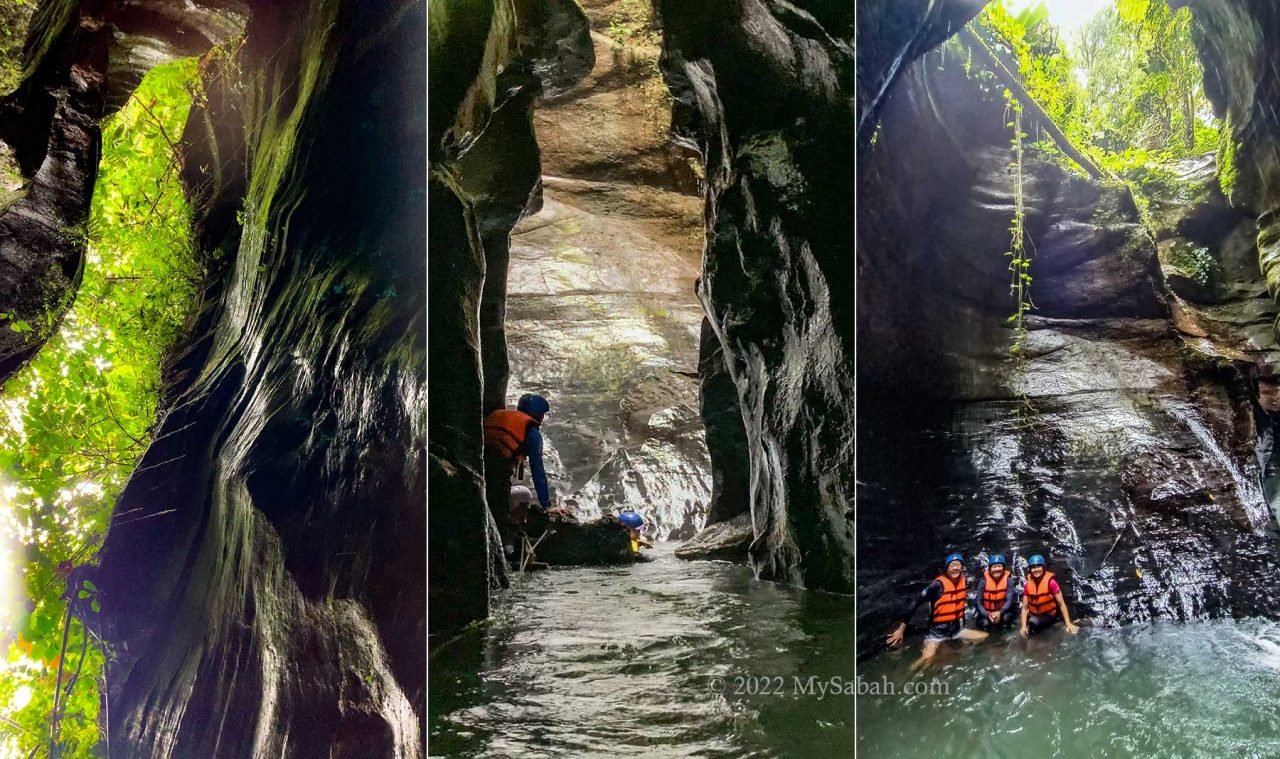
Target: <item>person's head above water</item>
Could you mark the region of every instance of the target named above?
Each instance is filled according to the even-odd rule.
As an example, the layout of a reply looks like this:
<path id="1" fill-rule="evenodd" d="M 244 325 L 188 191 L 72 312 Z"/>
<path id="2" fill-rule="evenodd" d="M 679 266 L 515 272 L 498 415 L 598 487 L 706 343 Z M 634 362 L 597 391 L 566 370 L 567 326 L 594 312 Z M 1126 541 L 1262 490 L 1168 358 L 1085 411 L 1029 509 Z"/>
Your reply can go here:
<path id="1" fill-rule="evenodd" d="M 988 568 L 992 575 L 998 577 L 1005 571 L 1005 556 L 997 554 L 991 556 L 988 561 Z"/>
<path id="2" fill-rule="evenodd" d="M 640 529 L 644 524 L 644 520 L 642 516 L 633 509 L 625 509 L 618 516 L 619 521 L 630 529 Z"/>
<path id="3" fill-rule="evenodd" d="M 519 398 L 516 409 L 534 418 L 537 422 L 541 423 L 545 415 L 549 410 L 549 403 L 543 396 L 534 394 L 524 394 Z"/>
<path id="4" fill-rule="evenodd" d="M 954 577 L 960 575 L 963 571 L 963 556 L 959 553 L 952 553 L 946 557 L 945 564 L 948 574 Z"/>

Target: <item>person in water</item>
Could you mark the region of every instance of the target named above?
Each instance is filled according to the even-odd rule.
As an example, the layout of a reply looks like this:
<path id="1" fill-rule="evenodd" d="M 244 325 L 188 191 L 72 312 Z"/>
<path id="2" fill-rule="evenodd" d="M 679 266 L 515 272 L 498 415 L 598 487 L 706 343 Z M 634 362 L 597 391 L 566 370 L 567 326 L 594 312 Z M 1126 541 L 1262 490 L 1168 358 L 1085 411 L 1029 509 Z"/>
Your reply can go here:
<path id="1" fill-rule="evenodd" d="M 1068 633 L 1074 634 L 1078 632 L 1078 627 L 1072 623 L 1068 609 L 1054 574 L 1046 570 L 1044 556 L 1034 555 L 1027 560 L 1028 574 L 1023 593 L 1020 634 L 1024 637 L 1041 631 L 1062 620 Z"/>
<path id="2" fill-rule="evenodd" d="M 540 428 L 549 410 L 549 402 L 540 395 L 526 394 L 521 396 L 515 410 L 504 408 L 493 411 L 482 421 L 486 451 L 486 465 L 492 469 L 488 480 L 493 487 L 488 497 L 491 504 L 506 503 L 512 479 L 524 462 L 528 463 L 539 507 L 544 513 L 552 509 L 543 456 L 543 439 Z"/>
<path id="3" fill-rule="evenodd" d="M 653 545 L 642 534 L 645 522 L 641 515 L 632 509 L 625 509 L 618 516 L 618 520 L 628 531 L 631 555 L 638 559 L 642 558 L 640 552 L 641 547 L 653 549 Z"/>
<path id="4" fill-rule="evenodd" d="M 979 582 L 975 599 L 974 625 L 977 630 L 986 631 L 1011 627 L 1014 619 L 1013 606 L 1016 594 L 1011 586 L 1011 577 L 1005 568 L 1005 556 L 997 554 L 990 557 L 987 568 Z"/>
<path id="5" fill-rule="evenodd" d="M 926 631 L 920 659 L 912 666 L 912 670 L 920 668 L 933 658 L 942 642 L 953 639 L 978 641 L 987 637 L 987 633 L 965 628 L 963 623 L 967 602 L 967 587 L 962 554 L 954 553 L 945 558 L 945 572 L 937 577 L 923 590 L 905 601 L 898 617 L 898 624 L 885 640 L 891 648 L 902 643 L 909 620 L 922 603 L 930 602 L 930 623 Z"/>

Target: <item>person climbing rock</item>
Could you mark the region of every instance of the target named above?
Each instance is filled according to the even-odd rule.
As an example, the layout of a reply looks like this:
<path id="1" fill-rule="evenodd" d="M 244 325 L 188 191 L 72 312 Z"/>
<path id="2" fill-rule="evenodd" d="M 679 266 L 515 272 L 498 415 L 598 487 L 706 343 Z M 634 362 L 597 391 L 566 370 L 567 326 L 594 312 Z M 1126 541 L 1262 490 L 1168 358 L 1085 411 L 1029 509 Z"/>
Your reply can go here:
<path id="1" fill-rule="evenodd" d="M 937 577 L 919 593 L 907 598 L 898 617 L 898 625 L 885 639 L 890 648 L 899 645 L 903 640 L 908 623 L 918 607 L 927 601 L 931 604 L 930 622 L 925 635 L 920 659 L 911 666 L 913 671 L 925 665 L 932 659 L 943 642 L 954 639 L 978 641 L 986 638 L 988 633 L 965 628 L 963 623 L 967 601 L 967 586 L 964 570 L 963 555 L 954 552 L 945 558 L 945 572 Z"/>
<path id="2" fill-rule="evenodd" d="M 988 631 L 1011 627 L 1014 617 L 1013 606 L 1016 595 L 1011 585 L 1011 577 L 1005 568 L 1005 556 L 997 554 L 990 557 L 987 568 L 979 582 L 975 599 L 975 610 L 974 625 L 977 630 Z"/>
<path id="3" fill-rule="evenodd" d="M 506 503 L 512 479 L 526 460 L 528 463 L 539 506 L 544 513 L 552 509 L 543 457 L 543 439 L 540 428 L 549 410 L 549 402 L 541 395 L 525 394 L 520 397 L 516 409 L 497 409 L 484 418 L 483 427 L 486 452 L 487 481 L 490 487 L 489 498 L 490 505 Z"/>
<path id="4" fill-rule="evenodd" d="M 1068 609 L 1054 574 L 1046 569 L 1044 557 L 1040 555 L 1033 555 L 1027 560 L 1028 576 L 1024 587 L 1020 634 L 1024 637 L 1041 631 L 1062 619 L 1068 632 L 1074 634 L 1078 632 L 1078 627 L 1072 623 Z"/>

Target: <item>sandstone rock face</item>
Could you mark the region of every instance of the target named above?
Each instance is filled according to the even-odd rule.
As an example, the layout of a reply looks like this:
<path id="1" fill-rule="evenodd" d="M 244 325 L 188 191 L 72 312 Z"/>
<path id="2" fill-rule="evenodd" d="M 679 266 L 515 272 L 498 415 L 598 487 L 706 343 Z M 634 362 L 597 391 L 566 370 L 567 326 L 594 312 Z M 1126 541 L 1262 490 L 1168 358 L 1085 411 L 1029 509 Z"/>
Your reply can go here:
<path id="1" fill-rule="evenodd" d="M 774 3 L 751 0 L 708 5 L 688 0 L 665 0 L 657 4 L 664 31 L 663 67 L 677 104 L 676 122 L 701 154 L 705 168 L 704 209 L 707 237 L 700 294 L 736 391 L 749 449 L 750 506 L 756 535 L 750 558 L 761 577 L 843 592 L 853 589 L 853 305 L 845 296 L 854 285 L 852 213 L 855 114 L 852 4 L 842 2 Z"/>
<path id="2" fill-rule="evenodd" d="M 584 3 L 591 24 L 596 67 L 578 86 L 556 97 L 543 98 L 533 118 L 542 155 L 543 207 L 518 225 L 512 234 L 506 317 L 510 377 L 505 400 L 512 405 L 522 392 L 540 392 L 552 400 L 552 412 L 545 427 L 553 485 L 584 520 L 632 506 L 654 525 L 653 537 L 684 538 L 702 527 L 710 494 L 707 453 L 698 412 L 698 341 L 702 310 L 693 291 L 700 268 L 701 228 L 695 178 L 686 152 L 669 141 L 670 100 L 657 68 L 658 46 L 646 3 L 626 1 Z"/>
<path id="3" fill-rule="evenodd" d="M 941 557 L 955 549 L 966 554 L 975 573 L 986 553 L 1005 553 L 1018 568 L 1031 553 L 1043 553 L 1063 581 L 1074 613 L 1104 625 L 1158 618 L 1183 619 L 1275 613 L 1275 603 L 1265 590 L 1277 577 L 1275 520 L 1267 506 L 1255 430 L 1267 419 L 1255 379 L 1274 346 L 1258 338 L 1258 283 L 1247 264 L 1248 223 L 1201 189 L 1157 212 L 1166 229 L 1151 239 L 1126 191 L 1080 178 L 1053 164 L 1028 160 L 1024 187 L 1035 306 L 1021 360 L 1010 354 L 1008 248 L 1014 196 L 1003 101 L 934 54 L 909 66 L 881 105 L 876 137 L 859 166 L 859 575 L 860 653 L 876 651 L 898 599 L 937 571 Z M 1211 237 L 1221 272 L 1193 293 L 1168 268 L 1170 244 Z"/>
<path id="4" fill-rule="evenodd" d="M 702 526 L 710 493 L 707 455 L 698 411 L 696 369 L 701 308 L 692 295 L 697 265 L 652 237 L 645 222 L 595 214 L 557 201 L 550 191 L 541 212 L 525 221 L 513 234 L 507 328 L 512 375 L 509 393 L 513 401 L 522 392 L 543 392 L 554 404 L 543 429 L 549 446 L 548 465 L 558 492 L 576 503 L 578 517 L 588 519 L 632 505 L 657 527 L 658 537 L 687 537 Z"/>
<path id="5" fill-rule="evenodd" d="M 193 108 L 185 133 L 184 182 L 194 205 L 197 243 L 214 270 L 192 331 L 167 375 L 156 437 L 121 495 L 95 580 L 101 591 L 103 637 L 113 645 L 103 716 L 113 755 L 136 757 L 212 757 L 421 756 L 425 717 L 424 576 L 427 394 L 423 233 L 425 218 L 425 73 L 420 46 L 427 18 L 425 3 L 399 6 L 341 0 L 309 0 L 300 4 L 255 3 L 235 62 L 205 66 L 207 100 Z"/>

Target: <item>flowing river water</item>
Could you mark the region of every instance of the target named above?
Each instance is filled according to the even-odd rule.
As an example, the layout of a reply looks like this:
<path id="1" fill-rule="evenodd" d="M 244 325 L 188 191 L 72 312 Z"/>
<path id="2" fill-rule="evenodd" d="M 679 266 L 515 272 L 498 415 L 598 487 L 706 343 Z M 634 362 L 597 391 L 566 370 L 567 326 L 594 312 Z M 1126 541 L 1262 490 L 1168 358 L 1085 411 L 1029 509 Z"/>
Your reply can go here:
<path id="1" fill-rule="evenodd" d="M 1078 636 L 1069 636 L 1059 627 L 1025 641 L 1013 632 L 970 646 L 950 644 L 940 653 L 938 663 L 914 679 L 907 673 L 916 649 L 875 656 L 858 667 L 864 694 L 856 698 L 859 757 L 989 756 L 994 757 L 1275 757 L 1280 753 L 1280 625 L 1264 620 L 1218 621 L 1183 624 L 1158 623 L 1107 629 L 1083 628 Z"/>
<path id="2" fill-rule="evenodd" d="M 431 660 L 430 754 L 449 757 L 570 756 L 834 757 L 851 755 L 856 720 L 859 757 L 991 756 L 1278 756 L 1280 746 L 1280 624 L 1263 620 L 1157 623 L 1106 629 L 1086 627 L 1074 638 L 1057 628 L 1028 641 L 1007 633 L 977 645 L 947 644 L 933 666 L 914 678 L 907 670 L 918 653 L 918 637 L 906 650 L 875 655 L 855 666 L 851 600 L 757 581 L 744 566 L 718 562 L 684 562 L 673 557 L 673 544 L 659 544 L 654 562 L 627 567 L 557 569 L 517 577 L 490 623 L 436 653 Z"/>
<path id="3" fill-rule="evenodd" d="M 718 757 L 845 756 L 853 742 L 853 696 L 820 692 L 822 684 L 853 681 L 854 620 L 851 599 L 790 588 L 754 579 L 748 567 L 722 562 L 684 562 L 673 557 L 674 543 L 661 543 L 652 553 L 656 561 L 626 567 L 554 569 L 518 577 L 488 626 L 432 655 L 429 711 L 431 756 Z"/>

